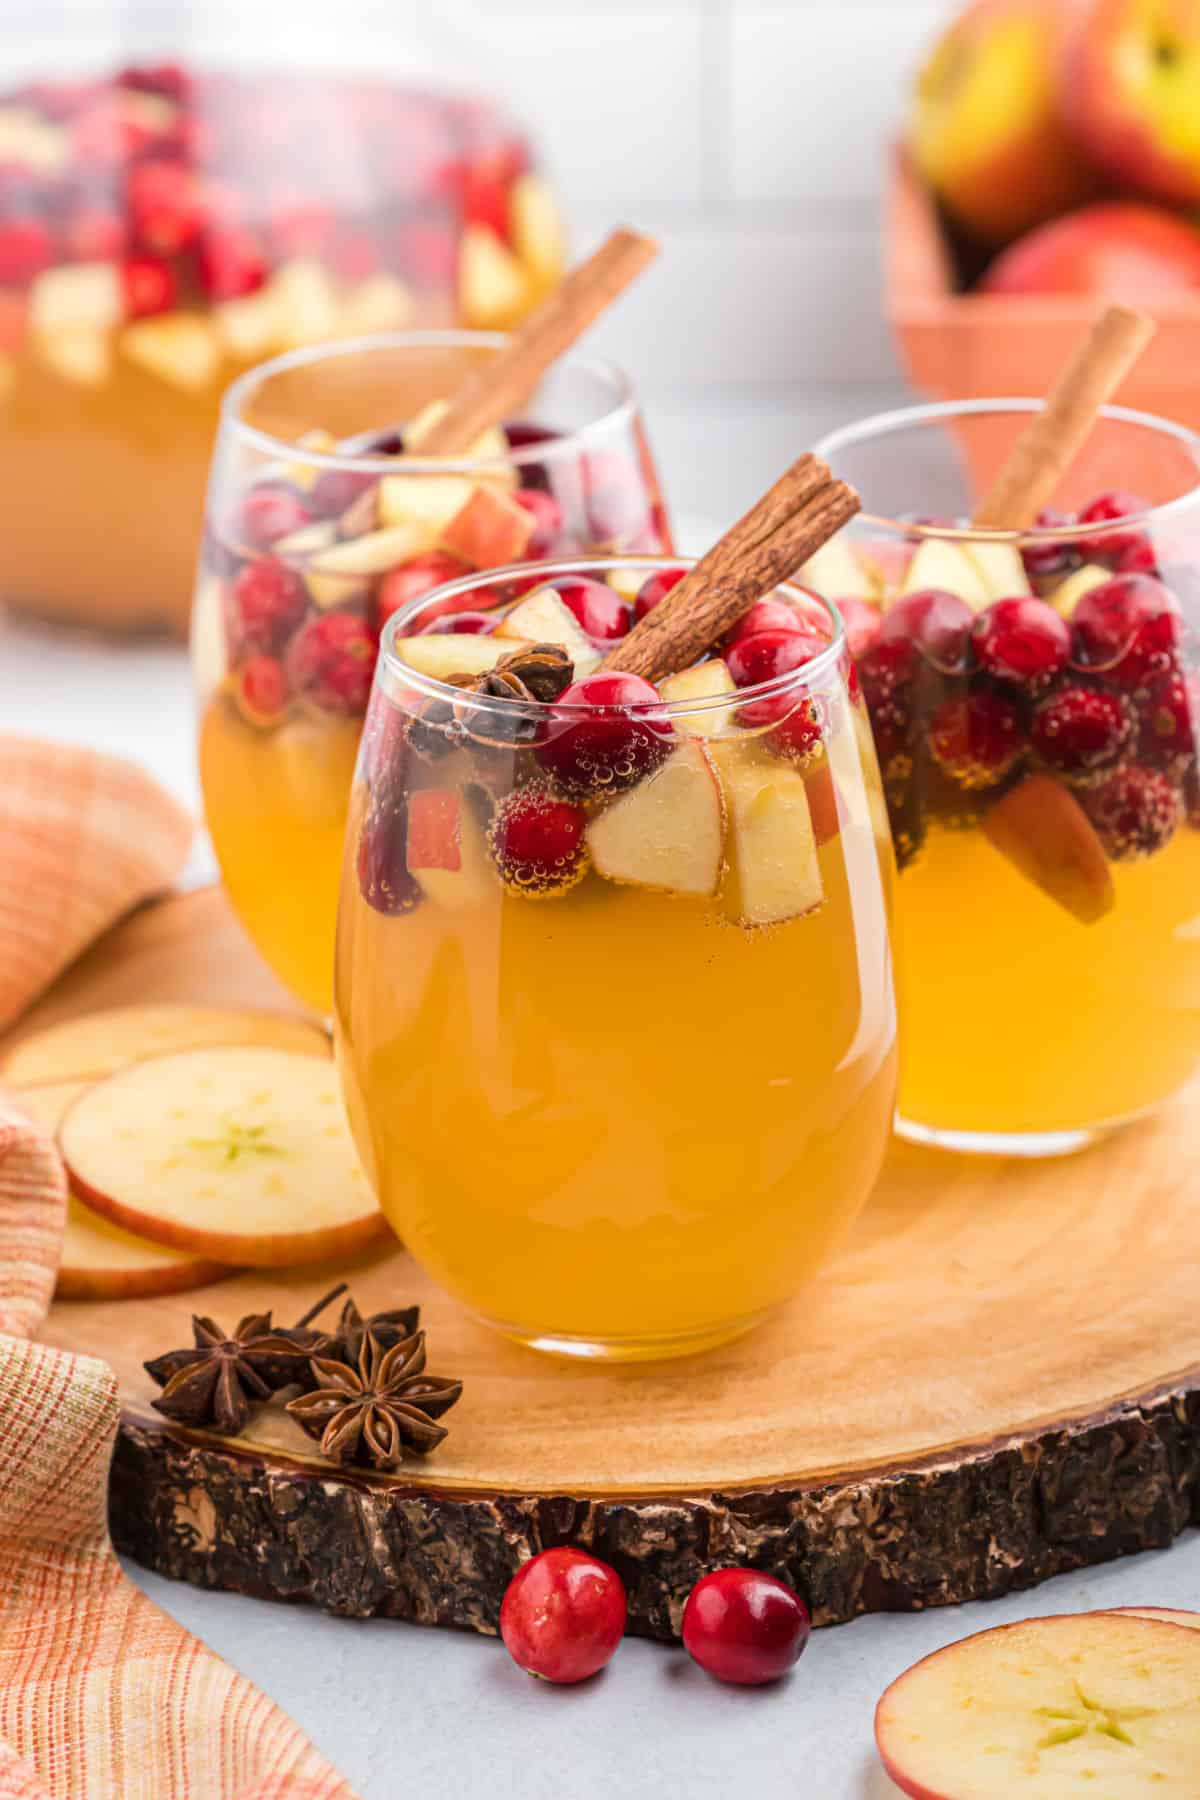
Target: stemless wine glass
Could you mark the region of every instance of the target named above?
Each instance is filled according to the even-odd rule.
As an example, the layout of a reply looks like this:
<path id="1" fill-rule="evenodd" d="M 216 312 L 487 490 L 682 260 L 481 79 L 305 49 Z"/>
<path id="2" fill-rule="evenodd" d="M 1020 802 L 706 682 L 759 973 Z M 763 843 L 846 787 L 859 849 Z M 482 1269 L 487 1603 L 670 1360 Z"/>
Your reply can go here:
<path id="1" fill-rule="evenodd" d="M 193 656 L 200 701 L 199 759 L 207 823 L 233 907 L 262 954 L 293 992 L 322 1014 L 330 1011 L 335 915 L 347 801 L 381 626 L 392 611 L 442 582 L 483 566 L 587 550 L 669 550 L 669 532 L 647 443 L 629 382 L 618 370 L 581 354 L 563 357 L 530 400 L 528 417 L 486 435 L 467 457 L 423 461 L 412 449 L 433 409 L 505 341 L 500 335 L 423 331 L 361 340 L 283 356 L 243 376 L 225 397 L 194 611 Z"/>
<path id="2" fill-rule="evenodd" d="M 901 1131 L 949 1148 L 1036 1155 L 1066 1152 L 1163 1103 L 1200 1064 L 1200 800 L 1196 764 L 1196 627 L 1200 590 L 1200 441 L 1182 426 L 1108 407 L 1037 528 L 1021 534 L 973 531 L 965 521 L 1038 403 L 1002 400 L 924 407 L 865 421 L 830 436 L 818 451 L 865 496 L 867 510 L 824 561 L 827 586 L 860 596 L 847 607 L 887 793 L 899 865 L 895 952 L 902 1021 Z"/>
<path id="3" fill-rule="evenodd" d="M 687 1354 L 739 1334 L 794 1293 L 828 1254 L 874 1185 L 890 1129 L 895 1085 L 895 1021 L 887 927 L 891 848 L 870 734 L 835 612 L 818 608 L 827 640 L 804 665 L 738 690 L 719 656 L 649 690 L 637 680 L 609 707 L 559 693 L 549 705 L 532 700 L 546 646 L 466 688 L 430 677 L 421 601 L 386 627 L 348 827 L 338 940 L 335 1020 L 348 1114 L 365 1166 L 392 1224 L 428 1270 L 478 1316 L 521 1342 L 565 1354 L 631 1359 Z M 528 570 L 473 577 L 439 591 L 436 606 L 489 614 L 497 652 L 523 636 Z M 640 559 L 555 561 L 539 573 L 560 592 L 574 580 L 648 602 L 668 582 L 672 566 Z"/>

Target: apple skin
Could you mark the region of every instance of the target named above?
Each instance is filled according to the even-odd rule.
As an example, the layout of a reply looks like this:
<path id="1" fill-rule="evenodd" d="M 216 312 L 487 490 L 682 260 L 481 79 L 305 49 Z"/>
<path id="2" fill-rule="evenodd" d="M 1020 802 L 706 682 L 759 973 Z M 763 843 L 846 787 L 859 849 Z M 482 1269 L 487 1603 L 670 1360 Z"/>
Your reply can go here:
<path id="1" fill-rule="evenodd" d="M 1146 304 L 1200 291 L 1200 231 L 1185 220 L 1154 205 L 1128 202 L 1094 204 L 1036 229 L 999 254 L 980 283 L 980 292 L 1010 295 L 1085 295 Z"/>
<path id="2" fill-rule="evenodd" d="M 1061 117 L 1056 78 L 1069 0 L 977 0 L 940 36 L 918 73 L 908 127 L 908 144 L 918 169 L 955 221 L 982 244 L 1002 246 L 1037 224 L 1083 202 L 1095 192 L 1095 179 Z"/>
<path id="3" fill-rule="evenodd" d="M 1061 53 L 1060 87 L 1066 119 L 1095 166 L 1122 188 L 1185 206 L 1200 204 L 1200 0 L 1088 0 L 1079 6 Z"/>

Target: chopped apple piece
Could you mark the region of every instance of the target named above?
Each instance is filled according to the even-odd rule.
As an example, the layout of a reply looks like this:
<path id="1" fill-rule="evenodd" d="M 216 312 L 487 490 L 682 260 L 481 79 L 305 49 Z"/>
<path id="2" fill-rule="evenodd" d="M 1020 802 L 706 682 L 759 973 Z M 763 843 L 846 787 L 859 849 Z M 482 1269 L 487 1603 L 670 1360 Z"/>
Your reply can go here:
<path id="1" fill-rule="evenodd" d="M 993 598 L 979 571 L 962 546 L 944 539 L 927 538 L 919 544 L 909 564 L 899 591 L 901 598 L 914 592 L 930 589 L 941 589 L 957 595 L 975 612 L 986 610 Z"/>
<path id="2" fill-rule="evenodd" d="M 1013 597 L 1028 596 L 1032 591 L 1019 550 L 1011 543 L 976 540 L 963 546 L 988 593 L 990 601 Z"/>
<path id="3" fill-rule="evenodd" d="M 279 468 L 279 478 L 302 491 L 309 491 L 314 488 L 322 473 L 321 468 L 311 460 L 311 456 L 301 455 L 297 460 L 283 463 Z M 338 443 L 333 434 L 317 426 L 302 433 L 296 440 L 295 447 L 297 452 L 324 455 L 337 453 Z"/>
<path id="4" fill-rule="evenodd" d="M 272 546 L 273 554 L 296 558 L 310 557 L 332 548 L 338 542 L 336 526 L 333 521 L 325 520 L 311 523 L 275 541 Z"/>
<path id="5" fill-rule="evenodd" d="M 720 657 L 713 657 L 665 679 L 658 685 L 663 701 L 671 703 L 711 700 L 717 701 L 737 691 L 736 686 L 725 662 Z M 708 738 L 726 733 L 730 729 L 731 712 L 729 706 L 716 705 L 695 711 L 677 714 L 673 720 L 676 730 L 686 735 Z"/>
<path id="6" fill-rule="evenodd" d="M 818 847 L 838 836 L 841 830 L 838 800 L 838 790 L 828 754 L 822 754 L 810 768 L 805 768 L 803 773 L 815 843 Z"/>
<path id="7" fill-rule="evenodd" d="M 395 276 L 379 272 L 355 286 L 341 301 L 337 316 L 337 334 L 350 337 L 401 328 L 409 324 L 415 309 L 415 301 L 411 290 Z"/>
<path id="8" fill-rule="evenodd" d="M 304 570 L 305 581 L 314 604 L 323 610 L 345 604 L 358 595 L 367 579 L 386 572 L 418 552 L 423 547 L 421 535 L 410 523 L 341 540 L 312 558 Z"/>
<path id="9" fill-rule="evenodd" d="M 228 355 L 245 362 L 254 362 L 285 344 L 284 320 L 276 292 L 269 286 L 253 294 L 222 302 L 213 309 L 212 318 L 220 341 Z"/>
<path id="10" fill-rule="evenodd" d="M 459 250 L 458 291 L 460 313 L 469 324 L 478 328 L 503 328 L 513 323 L 527 305 L 530 296 L 528 279 L 522 264 L 488 227 L 471 223 L 464 231 Z"/>
<path id="11" fill-rule="evenodd" d="M 989 808 L 980 825 L 989 842 L 1026 878 L 1083 923 L 1094 923 L 1110 912 L 1116 898 L 1112 876 L 1101 842 L 1079 803 L 1070 791 L 1046 774 L 1032 774 Z"/>
<path id="12" fill-rule="evenodd" d="M 856 548 L 844 534 L 839 533 L 825 542 L 799 571 L 798 580 L 834 602 L 841 597 L 852 596 L 874 601 L 878 594 L 878 585 L 869 568 L 858 555 Z"/>
<path id="13" fill-rule="evenodd" d="M 723 864 L 726 822 L 721 783 L 712 761 L 698 739 L 690 739 L 633 788 L 618 798 L 587 827 L 586 839 L 596 872 L 610 880 L 692 897 L 713 896 L 719 888 Z"/>
<path id="14" fill-rule="evenodd" d="M 82 387 L 98 387 L 108 379 L 112 368 L 112 340 L 109 332 L 83 327 L 61 329 L 51 334 L 35 335 L 34 339 L 41 361 L 66 381 Z"/>
<path id="15" fill-rule="evenodd" d="M 448 475 L 430 475 L 415 473 L 383 477 L 378 486 L 378 518 L 381 525 L 387 527 L 405 525 L 412 529 L 422 550 L 433 548 L 445 528 L 475 492 L 475 484 L 468 476 Z"/>
<path id="16" fill-rule="evenodd" d="M 476 484 L 465 501 L 441 532 L 440 545 L 477 569 L 490 568 L 520 561 L 534 532 L 535 522 L 533 515 L 502 489 L 489 484 Z"/>
<path id="17" fill-rule="evenodd" d="M 144 1058 L 178 1050 L 214 1046 L 263 1045 L 321 1057 L 329 1056 L 329 1040 L 322 1030 L 301 1018 L 266 1011 L 169 1003 L 114 1008 L 88 1013 L 50 1027 L 20 1042 L 0 1063 L 4 1083 L 17 1087 L 100 1079 Z"/>
<path id="18" fill-rule="evenodd" d="M 722 762 L 722 776 L 730 820 L 730 867 L 726 893 L 728 916 L 744 926 L 765 926 L 809 913 L 822 904 L 824 892 L 805 775 L 785 766 L 737 758 Z"/>
<path id="19" fill-rule="evenodd" d="M 445 633 L 393 639 L 393 647 L 397 655 L 412 668 L 431 678 L 445 681 L 455 675 L 478 675 L 494 667 L 503 657 L 528 646 L 524 641 L 485 634 Z"/>
<path id="20" fill-rule="evenodd" d="M 406 454 L 422 455 L 421 444 L 433 425 L 440 421 L 448 409 L 448 403 L 444 398 L 428 402 L 405 426 L 403 435 Z M 500 427 L 490 427 L 474 440 L 465 454 L 471 460 L 495 460 L 503 463 L 509 456 L 508 441 Z M 515 485 L 515 472 L 509 466 L 503 471 L 488 472 L 488 479 L 503 479 Z M 460 459 L 430 458 L 431 461 Z"/>
<path id="21" fill-rule="evenodd" d="M 623 568 L 619 567 L 608 572 L 605 579 L 618 595 L 629 604 L 633 604 L 647 578 L 645 568 L 629 567 Z"/>
<path id="22" fill-rule="evenodd" d="M 560 209 L 553 190 L 541 176 L 528 173 L 519 177 L 512 187 L 509 199 L 509 224 L 517 256 L 540 285 L 547 286 L 557 280 L 565 262 L 566 248 Z"/>
<path id="23" fill-rule="evenodd" d="M 69 1109 L 60 1128 L 59 1143 L 73 1186 L 86 1204 L 121 1227 L 160 1243 L 237 1265 L 287 1266 L 350 1253 L 377 1238 L 387 1229 L 357 1160 L 342 1108 L 338 1078 L 332 1061 L 267 1048 L 225 1047 L 154 1056 L 91 1086 Z"/>
<path id="24" fill-rule="evenodd" d="M 333 281 L 322 264 L 313 258 L 300 258 L 281 265 L 272 276 L 269 286 L 280 342 L 286 347 L 301 347 L 335 336 L 338 328 L 339 299 Z"/>
<path id="25" fill-rule="evenodd" d="M 1097 1800 L 1194 1800 L 1200 1766 L 1200 1635 L 1173 1624 L 1113 1612 L 1035 1619 L 986 1631 L 952 1644 L 918 1662 L 885 1691 L 876 1709 L 875 1732 L 879 1755 L 892 1782 L 915 1800 L 1069 1800 L 1095 1793 Z"/>
<path id="26" fill-rule="evenodd" d="M 577 619 L 553 588 L 542 586 L 527 594 L 502 620 L 495 633 L 496 638 L 518 638 L 530 641 L 563 645 L 572 661 L 576 680 L 594 671 L 602 659 L 602 654 L 583 630 Z"/>
<path id="27" fill-rule="evenodd" d="M 1098 564 L 1085 564 L 1063 579 L 1047 597 L 1048 601 L 1062 617 L 1069 620 L 1080 600 L 1093 589 L 1112 579 L 1112 571 Z"/>
<path id="28" fill-rule="evenodd" d="M 462 791 L 455 789 L 416 790 L 410 798 L 407 828 L 406 865 L 427 897 L 437 904 L 457 911 L 498 896 L 499 891 L 483 828 Z"/>
<path id="29" fill-rule="evenodd" d="M 210 322 L 200 315 L 180 312 L 142 320 L 126 327 L 121 336 L 121 346 L 125 356 L 152 374 L 185 391 L 200 391 L 209 386 L 216 376 L 221 360 L 220 346 Z"/>
<path id="30" fill-rule="evenodd" d="M 124 309 L 120 272 L 116 264 L 102 262 L 59 265 L 37 276 L 31 286 L 29 300 L 29 324 L 34 336 L 50 336 L 64 331 L 83 330 L 97 332 L 109 331 L 121 322 Z"/>

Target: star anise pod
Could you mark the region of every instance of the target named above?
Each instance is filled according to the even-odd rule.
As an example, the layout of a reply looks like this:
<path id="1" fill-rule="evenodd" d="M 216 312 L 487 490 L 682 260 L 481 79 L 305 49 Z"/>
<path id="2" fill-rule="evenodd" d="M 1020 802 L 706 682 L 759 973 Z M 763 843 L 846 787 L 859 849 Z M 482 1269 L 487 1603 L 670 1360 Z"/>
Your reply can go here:
<path id="1" fill-rule="evenodd" d="M 308 1351 L 273 1326 L 269 1312 L 245 1316 L 230 1335 L 208 1316 L 193 1317 L 194 1347 L 172 1351 L 143 1365 L 163 1390 L 152 1404 L 167 1417 L 193 1427 L 212 1426 L 226 1435 L 236 1435 L 246 1423 L 253 1402 L 266 1400 L 272 1392 L 295 1381 L 307 1365 Z"/>
<path id="2" fill-rule="evenodd" d="M 435 1421 L 461 1397 L 462 1382 L 425 1374 L 425 1333 L 417 1332 L 384 1349 L 368 1330 L 355 1361 L 313 1357 L 312 1368 L 316 1389 L 289 1402 L 286 1409 L 309 1435 L 319 1440 L 321 1451 L 330 1461 L 393 1470 L 401 1464 L 407 1449 L 425 1456 L 448 1435 Z"/>
<path id="3" fill-rule="evenodd" d="M 332 1354 L 335 1359 L 356 1364 L 361 1353 L 364 1335 L 369 1333 L 384 1351 L 403 1339 L 413 1336 L 418 1330 L 420 1309 L 418 1305 L 378 1312 L 364 1319 L 352 1297 L 344 1303 L 336 1331 L 331 1334 L 331 1350 L 312 1352 L 318 1355 Z"/>
<path id="4" fill-rule="evenodd" d="M 536 741 L 541 721 L 528 712 L 514 713 L 475 704 L 468 698 L 458 702 L 439 700 L 430 702 L 409 726 L 409 741 L 418 752 L 432 761 L 456 741 L 468 740 L 477 745 L 509 749 Z M 573 680 L 574 664 L 561 645 L 540 643 L 513 650 L 489 670 L 473 678 L 453 676 L 450 683 L 481 699 L 502 699 L 537 704 L 551 704 L 560 697 Z"/>

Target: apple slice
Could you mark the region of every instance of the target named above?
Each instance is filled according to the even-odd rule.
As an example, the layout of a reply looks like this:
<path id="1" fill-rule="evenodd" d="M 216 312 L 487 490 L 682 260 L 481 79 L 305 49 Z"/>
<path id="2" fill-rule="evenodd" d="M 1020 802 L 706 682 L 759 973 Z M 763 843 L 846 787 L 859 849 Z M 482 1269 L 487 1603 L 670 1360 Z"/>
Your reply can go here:
<path id="1" fill-rule="evenodd" d="M 721 783 L 711 760 L 699 739 L 688 740 L 655 770 L 592 821 L 585 836 L 596 872 L 610 880 L 680 895 L 710 897 L 718 891 L 723 866 L 726 820 Z"/>
<path id="2" fill-rule="evenodd" d="M 488 226 L 470 224 L 463 233 L 459 250 L 458 293 L 460 310 L 466 323 L 479 328 L 502 328 L 513 323 L 525 308 L 530 296 L 528 278 L 522 265 Z"/>
<path id="3" fill-rule="evenodd" d="M 494 636 L 505 639 L 524 639 L 532 642 L 560 644 L 572 659 L 575 681 L 594 671 L 602 659 L 603 655 L 553 588 L 542 585 L 528 594 L 500 621 Z"/>
<path id="4" fill-rule="evenodd" d="M 407 867 L 427 897 L 436 904 L 458 911 L 499 897 L 499 890 L 482 825 L 460 789 L 420 789 L 409 797 L 406 852 Z"/>
<path id="5" fill-rule="evenodd" d="M 736 691 L 736 686 L 725 662 L 720 657 L 713 657 L 665 679 L 658 687 L 663 700 L 671 703 L 710 700 L 718 701 Z M 679 713 L 673 720 L 676 730 L 686 735 L 707 738 L 725 734 L 729 731 L 732 715 L 728 706 L 717 705 L 692 713 Z"/>
<path id="6" fill-rule="evenodd" d="M 323 610 L 334 608 L 356 597 L 371 578 L 385 573 L 425 547 L 422 534 L 409 522 L 345 539 L 313 557 L 304 570 L 305 582 L 313 602 Z"/>
<path id="7" fill-rule="evenodd" d="M 479 482 L 441 532 L 440 545 L 476 569 L 492 568 L 521 561 L 535 529 L 534 516 L 502 489 Z"/>
<path id="8" fill-rule="evenodd" d="M 232 1272 L 227 1265 L 199 1258 L 191 1253 L 168 1248 L 125 1231 L 91 1211 L 73 1194 L 68 1197 L 66 1226 L 54 1293 L 57 1300 L 116 1300 L 181 1292 L 219 1280 Z M 86 1081 L 62 1081 L 25 1089 L 20 1094 L 20 1107 L 47 1132 L 55 1136 L 68 1109 L 92 1084 Z"/>
<path id="9" fill-rule="evenodd" d="M 63 331 L 109 331 L 121 322 L 124 312 L 124 301 L 119 267 L 114 263 L 91 262 L 59 265 L 37 276 L 31 286 L 29 297 L 29 324 L 33 334 L 48 337 Z"/>
<path id="10" fill-rule="evenodd" d="M 873 600 L 878 597 L 879 586 L 869 567 L 859 556 L 854 546 L 846 536 L 840 533 L 825 542 L 799 571 L 798 580 L 834 602 L 841 597 L 850 596 Z"/>
<path id="11" fill-rule="evenodd" d="M 0 1075 L 7 1084 L 22 1088 L 66 1081 L 98 1080 L 144 1058 L 180 1050 L 216 1046 L 259 1045 L 328 1059 L 330 1046 L 325 1032 L 305 1019 L 268 1011 L 163 1003 L 101 1010 L 70 1019 L 23 1040 L 0 1063 Z"/>
<path id="12" fill-rule="evenodd" d="M 722 777 L 730 820 L 730 870 L 725 892 L 728 916 L 742 926 L 766 926 L 810 913 L 823 902 L 824 892 L 806 780 L 798 770 L 743 758 L 730 758 L 722 761 Z"/>
<path id="13" fill-rule="evenodd" d="M 33 337 L 37 352 L 42 362 L 67 382 L 83 387 L 98 387 L 109 379 L 113 361 L 111 335 L 107 332 L 85 327 L 75 327 Z"/>
<path id="14" fill-rule="evenodd" d="M 1112 1613 L 1122 1616 L 1139 1617 L 1177 1625 L 1192 1630 L 1200 1631 L 1200 1612 L 1171 1608 L 1145 1607 L 1122 1607 L 1109 1609 Z"/>
<path id="15" fill-rule="evenodd" d="M 381 272 L 357 284 L 340 302 L 337 317 L 337 335 L 352 337 L 403 328 L 411 322 L 415 309 L 415 302 L 412 290 L 395 276 Z"/>
<path id="16" fill-rule="evenodd" d="M 282 313 L 275 292 L 269 286 L 256 293 L 222 302 L 214 308 L 211 316 L 220 341 L 227 354 L 248 364 L 261 359 L 284 344 L 284 329 Z"/>
<path id="17" fill-rule="evenodd" d="M 1093 923 L 1104 917 L 1114 906 L 1115 894 L 1111 871 L 1100 841 L 1090 821 L 1071 792 L 1046 774 L 1031 774 L 987 810 L 980 824 L 985 837 L 1022 875 L 1083 923 Z"/>
<path id="18" fill-rule="evenodd" d="M 988 592 L 990 602 L 1005 598 L 1031 595 L 1032 591 L 1021 554 L 1012 543 L 976 540 L 962 546 Z"/>
<path id="19" fill-rule="evenodd" d="M 285 348 L 298 348 L 336 336 L 338 327 L 339 297 L 332 279 L 322 264 L 314 258 L 298 258 L 281 265 L 272 276 L 269 286 L 280 341 Z"/>
<path id="20" fill-rule="evenodd" d="M 72 1184 L 80 1198 L 102 1216 L 153 1241 L 237 1265 L 288 1266 L 351 1253 L 382 1235 L 386 1225 L 361 1170 L 344 1116 L 337 1073 L 332 1061 L 270 1048 L 218 1047 L 148 1058 L 90 1087 L 66 1112 L 58 1139 Z"/>
<path id="21" fill-rule="evenodd" d="M 899 597 L 929 589 L 942 589 L 957 595 L 975 612 L 985 610 L 991 603 L 993 597 L 975 564 L 960 545 L 943 539 L 927 538 L 919 544 L 909 564 L 899 591 Z"/>
<path id="22" fill-rule="evenodd" d="M 445 681 L 456 675 L 478 675 L 494 667 L 503 657 L 528 646 L 525 640 L 501 639 L 498 635 L 458 633 L 446 633 L 400 638 L 393 640 L 393 649 L 408 666 L 431 678 Z"/>
<path id="23" fill-rule="evenodd" d="M 495 461 L 500 466 L 487 474 L 487 479 L 516 486 L 516 472 L 508 461 L 510 446 L 502 428 L 495 426 L 487 429 L 474 440 L 464 454 L 470 460 Z M 443 418 L 450 404 L 444 398 L 427 402 L 405 425 L 403 434 L 405 453 L 419 457 L 423 456 L 422 445 L 431 428 Z M 431 461 L 464 459 L 431 457 Z"/>
<path id="24" fill-rule="evenodd" d="M 1041 1618 L 992 1629 L 950 1645 L 918 1662 L 887 1689 L 876 1709 L 875 1733 L 878 1752 L 891 1781 L 915 1800 L 1078 1800 L 1093 1793 L 1096 1800 L 1194 1800 L 1200 1789 L 1200 1634 L 1171 1623 L 1112 1612 Z"/>
<path id="25" fill-rule="evenodd" d="M 414 473 L 383 477 L 378 486 L 378 520 L 383 527 L 408 526 L 418 535 L 421 549 L 428 550 L 436 544 L 442 532 L 473 494 L 475 485 L 469 477 L 458 475 L 434 475 Z"/>
<path id="26" fill-rule="evenodd" d="M 216 377 L 221 361 L 221 347 L 214 329 L 207 319 L 197 314 L 179 312 L 142 320 L 126 327 L 121 336 L 121 348 L 127 358 L 158 378 L 185 392 L 199 392 L 208 387 Z"/>
<path id="27" fill-rule="evenodd" d="M 1047 595 L 1048 601 L 1062 617 L 1069 620 L 1079 602 L 1088 592 L 1112 579 L 1112 571 L 1098 564 L 1084 564 L 1066 577 Z"/>
<path id="28" fill-rule="evenodd" d="M 513 184 L 509 196 L 509 222 L 516 255 L 537 282 L 544 286 L 554 283 L 563 269 L 566 251 L 561 212 L 553 190 L 543 178 L 535 174 L 522 174 Z"/>

